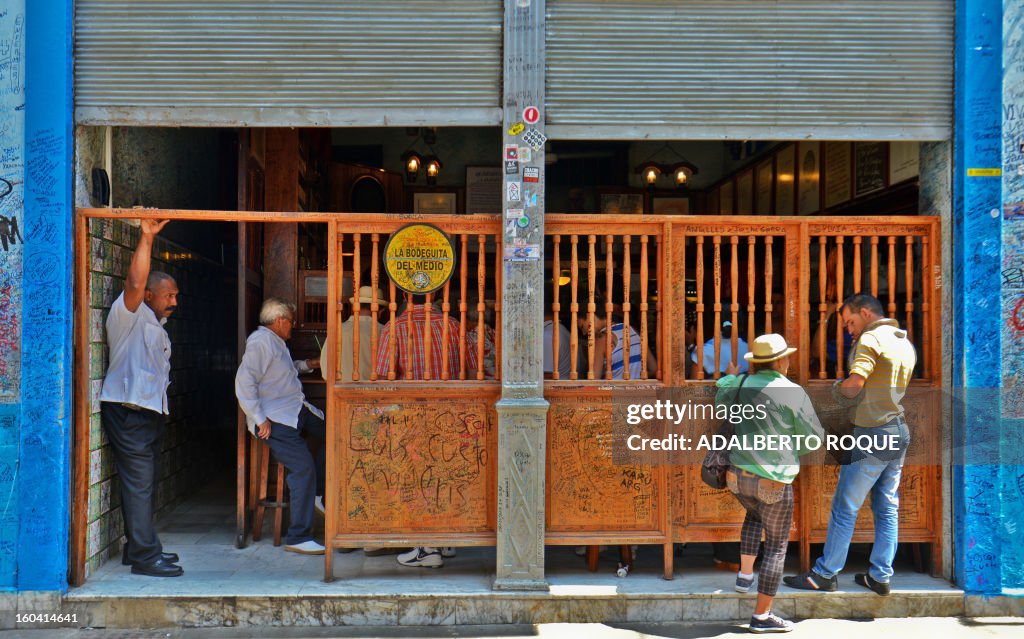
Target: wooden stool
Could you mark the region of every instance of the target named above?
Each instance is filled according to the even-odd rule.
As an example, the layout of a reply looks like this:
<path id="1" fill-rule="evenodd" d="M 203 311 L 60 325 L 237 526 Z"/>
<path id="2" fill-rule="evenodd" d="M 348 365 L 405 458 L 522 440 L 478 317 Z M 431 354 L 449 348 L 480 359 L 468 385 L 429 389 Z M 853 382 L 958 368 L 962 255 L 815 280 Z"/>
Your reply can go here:
<path id="1" fill-rule="evenodd" d="M 253 435 L 250 441 L 251 461 L 250 488 L 250 502 L 253 506 L 254 511 L 252 532 L 253 541 L 261 540 L 264 517 L 266 509 L 275 509 L 274 518 L 274 546 L 280 546 L 282 538 L 283 512 L 288 505 L 285 492 L 285 466 L 273 458 L 269 445 Z M 268 481 L 272 466 L 274 466 L 275 487 L 274 498 L 268 500 Z"/>

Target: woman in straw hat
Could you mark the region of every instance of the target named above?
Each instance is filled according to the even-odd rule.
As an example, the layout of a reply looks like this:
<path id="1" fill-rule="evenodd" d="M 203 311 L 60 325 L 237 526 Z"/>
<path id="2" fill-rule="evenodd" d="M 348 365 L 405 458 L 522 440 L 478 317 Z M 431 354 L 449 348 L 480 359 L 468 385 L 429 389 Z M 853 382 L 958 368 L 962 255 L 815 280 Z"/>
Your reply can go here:
<path id="1" fill-rule="evenodd" d="M 727 406 L 735 428 L 735 444 L 730 444 L 730 461 L 732 466 L 726 475 L 728 487 L 746 511 L 741 534 L 740 554 L 741 564 L 735 587 L 738 592 L 748 592 L 754 581 L 754 566 L 763 530 L 765 537 L 765 549 L 758 579 L 758 597 L 748 630 L 755 633 L 788 632 L 793 629 L 792 623 L 772 613 L 771 606 L 782 576 L 794 505 L 792 483 L 799 471 L 799 457 L 820 445 L 821 425 L 805 391 L 787 378 L 791 354 L 797 350 L 789 346 L 780 334 L 768 334 L 757 337 L 744 357 L 750 368 L 749 374 L 737 377 L 738 368 L 734 363 L 728 367 L 726 376 L 718 380 L 717 404 Z"/>

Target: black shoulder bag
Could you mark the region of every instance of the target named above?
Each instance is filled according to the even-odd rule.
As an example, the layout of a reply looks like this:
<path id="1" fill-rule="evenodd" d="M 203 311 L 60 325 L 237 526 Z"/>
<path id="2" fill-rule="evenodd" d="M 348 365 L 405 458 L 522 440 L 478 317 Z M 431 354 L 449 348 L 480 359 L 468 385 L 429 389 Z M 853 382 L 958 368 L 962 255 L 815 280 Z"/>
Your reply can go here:
<path id="1" fill-rule="evenodd" d="M 714 449 L 709 450 L 702 464 L 701 471 L 701 477 L 705 484 L 714 489 L 726 489 L 726 473 L 731 465 L 729 448 L 727 446 L 722 449 Z M 728 441 L 735 433 L 735 425 L 726 416 L 717 434 L 725 436 Z M 743 385 L 750 374 L 744 374 L 733 400 L 735 404 Z"/>

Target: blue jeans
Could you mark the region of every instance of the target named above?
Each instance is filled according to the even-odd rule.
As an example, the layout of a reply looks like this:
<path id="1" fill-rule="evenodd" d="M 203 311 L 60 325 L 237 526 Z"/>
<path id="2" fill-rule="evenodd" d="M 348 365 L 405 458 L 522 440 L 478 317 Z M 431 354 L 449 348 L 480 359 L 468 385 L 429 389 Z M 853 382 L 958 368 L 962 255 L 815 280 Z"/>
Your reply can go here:
<path id="1" fill-rule="evenodd" d="M 858 513 L 866 498 L 870 492 L 875 528 L 875 536 L 870 559 L 869 575 L 876 581 L 888 583 L 893 575 L 892 562 L 895 556 L 898 540 L 898 514 L 899 502 L 898 489 L 906 451 L 910 443 L 910 434 L 905 419 L 900 417 L 880 427 L 870 428 L 855 427 L 853 435 L 858 438 L 864 435 L 872 437 L 883 450 L 872 453 L 862 449 L 852 451 L 851 463 L 841 467 L 836 492 L 833 499 L 826 541 L 823 554 L 815 563 L 814 572 L 826 578 L 831 578 L 842 570 L 846 561 Z M 898 449 L 883 448 L 883 443 L 888 444 L 888 436 L 898 436 Z"/>
<path id="2" fill-rule="evenodd" d="M 287 483 L 290 495 L 289 513 L 290 525 L 284 542 L 289 545 L 299 544 L 313 539 L 312 528 L 314 521 L 314 498 L 324 493 L 325 459 L 325 446 L 321 445 L 315 460 L 301 434 L 305 433 L 322 444 L 325 438 L 325 422 L 303 406 L 298 417 L 297 428 L 271 421 L 271 434 L 267 442 L 275 458 L 285 466 Z"/>

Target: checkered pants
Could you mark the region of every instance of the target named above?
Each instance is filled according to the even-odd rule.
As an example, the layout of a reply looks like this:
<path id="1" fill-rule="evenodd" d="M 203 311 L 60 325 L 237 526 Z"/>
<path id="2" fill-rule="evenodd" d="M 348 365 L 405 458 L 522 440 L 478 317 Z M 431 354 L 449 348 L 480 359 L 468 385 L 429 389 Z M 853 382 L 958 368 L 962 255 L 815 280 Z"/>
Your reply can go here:
<path id="1" fill-rule="evenodd" d="M 773 503 L 766 503 L 758 489 L 761 478 L 733 469 L 737 476 L 737 490 L 733 492 L 738 501 L 747 510 L 742 528 L 740 548 L 741 555 L 758 555 L 763 529 L 765 540 L 765 549 L 758 578 L 758 593 L 775 597 L 782 577 L 794 506 L 794 501 L 792 485 L 785 485 L 779 499 Z"/>

